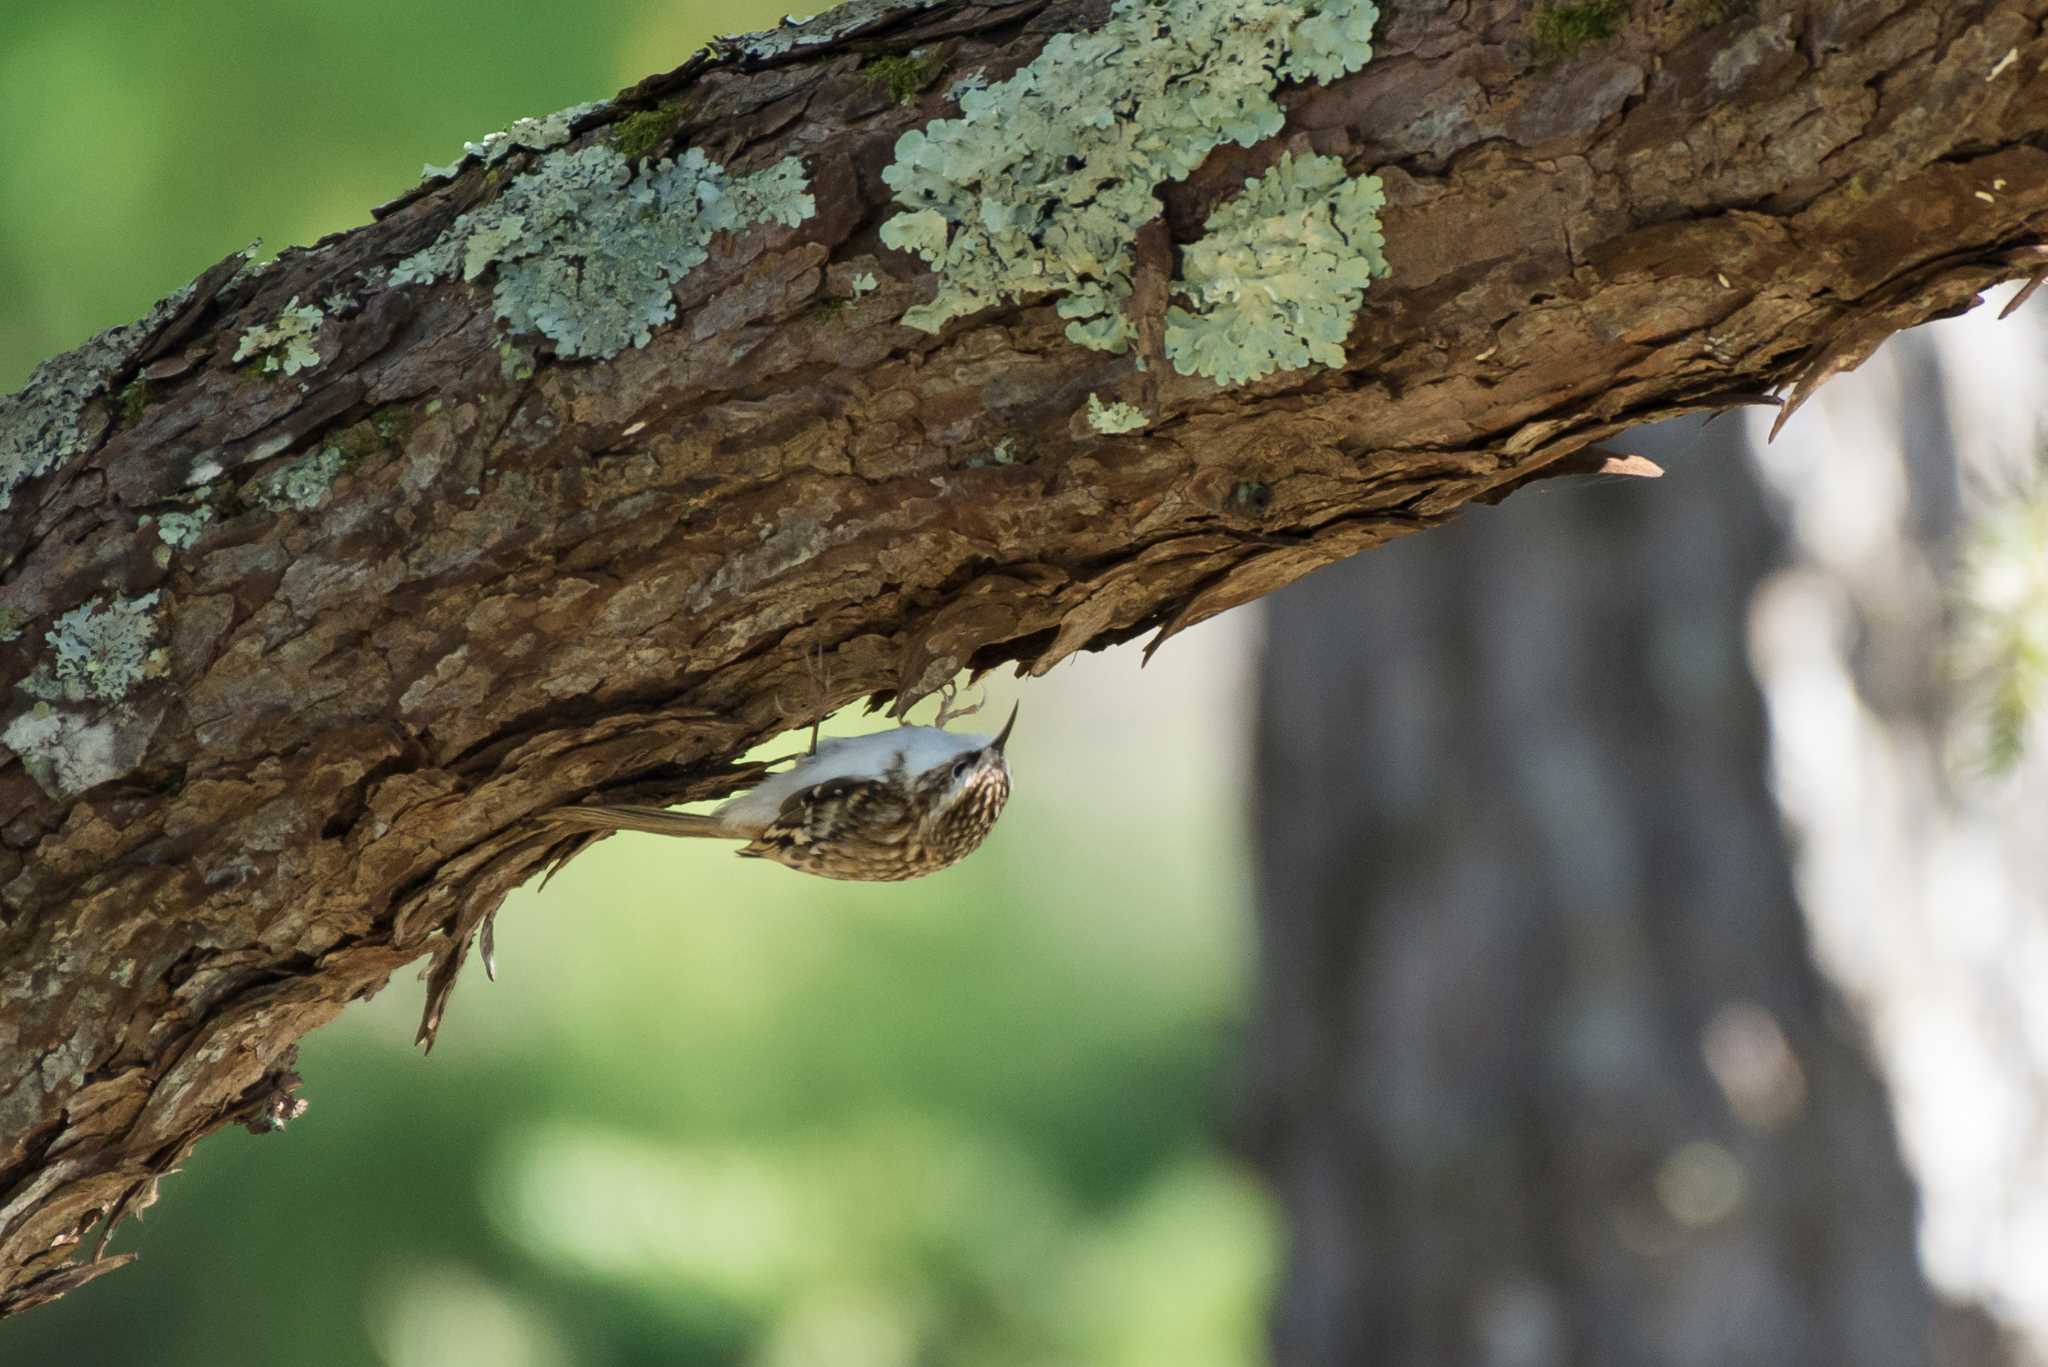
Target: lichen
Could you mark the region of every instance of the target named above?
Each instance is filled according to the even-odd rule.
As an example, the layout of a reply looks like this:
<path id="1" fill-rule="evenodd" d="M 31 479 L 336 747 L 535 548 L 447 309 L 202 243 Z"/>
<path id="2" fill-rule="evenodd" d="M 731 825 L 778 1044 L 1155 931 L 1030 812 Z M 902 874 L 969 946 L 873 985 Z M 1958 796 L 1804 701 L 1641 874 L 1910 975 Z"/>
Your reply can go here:
<path id="1" fill-rule="evenodd" d="M 897 11 L 924 9 L 935 0 L 851 0 L 820 15 L 802 18 L 789 15 L 777 29 L 735 36 L 726 42 L 755 60 L 767 60 L 806 49 L 830 44 L 866 25 Z"/>
<path id="2" fill-rule="evenodd" d="M 247 502 L 275 511 L 307 511 L 318 507 L 348 463 L 346 455 L 337 446 L 329 445 L 317 452 L 289 462 L 275 470 L 256 477 L 243 486 L 242 495 Z"/>
<path id="3" fill-rule="evenodd" d="M 935 332 L 949 320 L 1003 301 L 1057 291 L 1070 340 L 1120 354 L 1135 334 L 1123 308 L 1132 290 L 1133 246 L 1138 230 L 1162 212 L 1154 187 L 1186 176 L 1224 141 L 1250 146 L 1281 131 L 1284 115 L 1272 95 L 1281 80 L 1330 80 L 1364 66 L 1378 9 L 1368 0 L 1118 0 L 1100 30 L 1055 35 L 1031 63 L 998 85 L 959 91 L 960 116 L 903 133 L 883 177 L 904 209 L 881 227 L 883 242 L 932 261 L 941 277 L 936 298 L 905 313 L 905 324 Z"/>
<path id="4" fill-rule="evenodd" d="M 519 119 L 506 129 L 488 134 L 476 141 L 464 143 L 463 155 L 446 167 L 424 166 L 421 177 L 427 180 L 446 180 L 458 175 L 473 159 L 489 167 L 518 149 L 545 151 L 565 144 L 573 134 L 575 123 L 606 107 L 603 101 L 581 103 L 549 115 Z"/>
<path id="5" fill-rule="evenodd" d="M 13 607 L 0 607 L 0 642 L 11 642 L 20 638 L 23 627 L 29 619 L 26 614 Z"/>
<path id="6" fill-rule="evenodd" d="M 39 704 L 15 718 L 0 735 L 0 741 L 19 756 L 25 770 L 45 793 L 60 800 L 72 799 L 92 788 L 132 771 L 141 762 L 156 721 L 119 707 L 101 715 L 82 714 Z"/>
<path id="7" fill-rule="evenodd" d="M 1585 48 L 1610 42 L 1616 35 L 1629 13 L 1628 0 L 1582 0 L 1571 4 L 1546 4 L 1537 9 L 1529 23 L 1529 34 L 1534 53 L 1539 61 L 1552 62 L 1572 57 Z"/>
<path id="8" fill-rule="evenodd" d="M 927 87 L 945 66 L 945 54 L 935 47 L 915 49 L 907 54 L 894 54 L 875 58 L 860 73 L 868 85 L 886 90 L 892 103 L 901 106 L 914 102 L 920 92 Z"/>
<path id="9" fill-rule="evenodd" d="M 192 299 L 192 288 L 189 284 L 158 302 L 144 319 L 103 332 L 80 347 L 40 364 L 20 391 L 0 397 L 0 510 L 9 507 L 16 488 L 86 450 L 106 429 L 107 413 L 93 401 L 100 398 L 145 342 Z"/>
<path id="10" fill-rule="evenodd" d="M 1006 436 L 997 441 L 993 447 L 968 458 L 966 465 L 970 468 L 984 468 L 992 466 L 1010 466 L 1019 460 L 1014 437 Z"/>
<path id="11" fill-rule="evenodd" d="M 1144 428 L 1149 420 L 1143 410 L 1127 402 L 1119 401 L 1104 405 L 1095 392 L 1088 395 L 1087 408 L 1088 422 L 1096 432 L 1111 435 L 1124 434 Z"/>
<path id="12" fill-rule="evenodd" d="M 514 179 L 496 202 L 461 217 L 431 245 L 393 269 L 392 284 L 425 283 L 457 276 L 473 281 L 494 270 L 494 311 L 515 331 L 545 334 L 563 357 L 608 357 L 649 340 L 655 328 L 675 317 L 674 284 L 705 259 L 712 234 L 772 221 L 792 228 L 816 213 L 799 158 L 791 157 L 761 171 L 733 177 L 694 147 L 677 159 L 663 159 L 637 171 L 615 148 L 595 145 L 546 159 L 537 170 Z"/>
<path id="13" fill-rule="evenodd" d="M 507 340 L 500 343 L 498 348 L 501 378 L 516 383 L 530 379 L 535 372 L 535 356 L 533 352 Z"/>
<path id="14" fill-rule="evenodd" d="M 1342 365 L 1344 344 L 1372 277 L 1387 273 L 1377 212 L 1384 199 L 1377 177 L 1349 177 L 1338 158 L 1313 155 L 1297 158 L 1290 153 L 1208 217 L 1204 236 L 1183 252 L 1183 277 L 1173 285 L 1174 293 L 1189 300 L 1191 308 L 1170 307 L 1166 323 L 1166 352 L 1179 373 L 1203 375 L 1226 387 L 1314 363 Z"/>
<path id="15" fill-rule="evenodd" d="M 243 333 L 233 358 L 237 362 L 261 356 L 261 369 L 266 373 L 282 372 L 286 377 L 315 367 L 321 362 L 316 343 L 326 314 L 317 305 L 300 305 L 294 295 L 272 323 L 253 326 Z"/>
<path id="16" fill-rule="evenodd" d="M 173 549 L 187 549 L 197 541 L 204 528 L 212 519 L 212 510 L 202 505 L 190 511 L 176 511 L 163 514 L 156 519 L 157 532 L 162 542 Z"/>
<path id="17" fill-rule="evenodd" d="M 130 599 L 96 597 L 60 616 L 46 634 L 45 643 L 52 653 L 47 679 L 54 679 L 56 692 L 68 700 L 118 701 L 144 678 L 157 627 L 155 608 L 161 595 L 155 591 Z"/>
<path id="18" fill-rule="evenodd" d="M 864 272 L 854 276 L 850 282 L 851 300 L 855 301 L 878 288 L 877 277 L 871 272 Z"/>

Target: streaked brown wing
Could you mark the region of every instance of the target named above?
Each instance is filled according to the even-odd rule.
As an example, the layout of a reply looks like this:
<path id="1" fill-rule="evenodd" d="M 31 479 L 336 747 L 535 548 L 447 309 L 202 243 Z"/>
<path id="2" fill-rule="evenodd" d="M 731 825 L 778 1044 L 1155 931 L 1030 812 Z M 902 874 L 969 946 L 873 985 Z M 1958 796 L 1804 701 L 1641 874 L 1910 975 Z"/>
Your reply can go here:
<path id="1" fill-rule="evenodd" d="M 800 866 L 808 865 L 820 846 L 856 845 L 906 829 L 909 819 L 909 802 L 901 782 L 841 776 L 793 793 L 785 800 L 775 820 L 740 853 Z"/>

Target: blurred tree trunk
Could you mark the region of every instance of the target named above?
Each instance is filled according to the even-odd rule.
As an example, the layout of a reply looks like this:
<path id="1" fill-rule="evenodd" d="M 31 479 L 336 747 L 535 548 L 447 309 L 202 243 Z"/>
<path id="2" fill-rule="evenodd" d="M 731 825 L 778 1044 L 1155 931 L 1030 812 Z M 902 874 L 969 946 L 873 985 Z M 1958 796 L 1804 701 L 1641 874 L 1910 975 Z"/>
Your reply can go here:
<path id="1" fill-rule="evenodd" d="M 1685 443 L 1640 443 L 1653 458 L 1684 454 L 1674 482 L 1533 499 L 1323 573 L 1276 598 L 1264 671 L 1257 772 L 1264 1004 L 1253 1057 L 1260 1154 L 1293 1222 L 1293 1259 L 1275 1323 L 1278 1367 L 1432 1364 L 1904 1364 L 1928 1361 L 1934 1315 L 1914 1257 L 1914 1195 L 1897 1153 L 1885 1098 L 1849 1022 L 1812 966 L 1766 772 L 1765 714 L 1745 663 L 1745 618 L 1753 587 L 1782 555 L 1732 422 Z"/>

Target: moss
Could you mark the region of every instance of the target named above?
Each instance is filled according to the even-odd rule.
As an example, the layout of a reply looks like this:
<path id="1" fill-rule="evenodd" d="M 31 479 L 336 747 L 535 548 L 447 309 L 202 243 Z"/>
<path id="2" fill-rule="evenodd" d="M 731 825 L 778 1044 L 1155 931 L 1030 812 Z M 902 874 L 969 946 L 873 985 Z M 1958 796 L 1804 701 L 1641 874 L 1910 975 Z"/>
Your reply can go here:
<path id="1" fill-rule="evenodd" d="M 13 607 L 0 607 L 0 642 L 11 642 L 19 638 L 22 632 L 22 628 L 29 620 L 26 614 Z"/>
<path id="2" fill-rule="evenodd" d="M 376 410 L 368 420 L 384 448 L 389 449 L 397 446 L 414 424 L 414 415 L 409 405 L 391 404 Z"/>
<path id="3" fill-rule="evenodd" d="M 1529 34 L 1535 56 L 1539 61 L 1554 62 L 1573 57 L 1586 48 L 1605 44 L 1614 38 L 1629 15 L 1628 0 L 1582 0 L 1573 4 L 1546 4 L 1537 9 L 1529 23 Z"/>
<path id="4" fill-rule="evenodd" d="M 862 75 L 869 86 L 885 88 L 893 104 L 901 106 L 913 103 L 920 92 L 933 82 L 946 65 L 945 53 L 934 47 L 917 49 L 908 54 L 894 54 L 877 58 L 863 69 Z"/>
<path id="5" fill-rule="evenodd" d="M 683 107 L 678 101 L 635 112 L 615 124 L 611 131 L 613 147 L 630 161 L 638 161 L 663 148 L 679 127 L 683 118 Z"/>
<path id="6" fill-rule="evenodd" d="M 339 452 L 345 464 L 350 466 L 391 448 L 404 429 L 403 411 L 388 408 L 331 435 L 327 442 L 329 447 Z"/>
<path id="7" fill-rule="evenodd" d="M 123 427 L 132 427 L 138 422 L 154 400 L 153 386 L 145 379 L 137 378 L 120 391 L 119 398 L 120 421 Z"/>

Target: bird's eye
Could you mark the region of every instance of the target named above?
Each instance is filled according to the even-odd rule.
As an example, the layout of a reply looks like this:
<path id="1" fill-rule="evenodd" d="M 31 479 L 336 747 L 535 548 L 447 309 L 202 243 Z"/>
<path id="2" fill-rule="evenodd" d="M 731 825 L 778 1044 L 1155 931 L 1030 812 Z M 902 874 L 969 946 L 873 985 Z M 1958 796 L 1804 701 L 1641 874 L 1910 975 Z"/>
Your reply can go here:
<path id="1" fill-rule="evenodd" d="M 952 776 L 956 779 L 964 778 L 973 766 L 973 760 L 969 757 L 964 757 L 956 761 L 952 769 Z"/>

